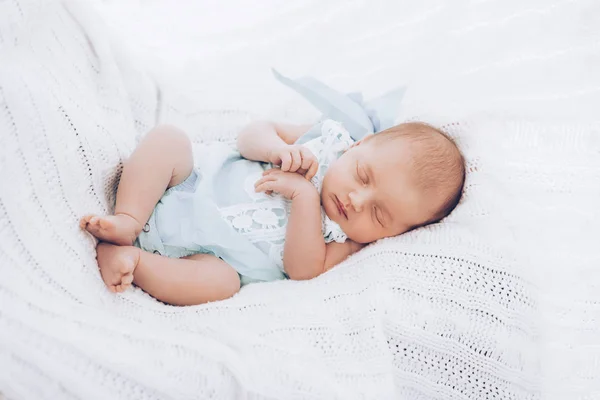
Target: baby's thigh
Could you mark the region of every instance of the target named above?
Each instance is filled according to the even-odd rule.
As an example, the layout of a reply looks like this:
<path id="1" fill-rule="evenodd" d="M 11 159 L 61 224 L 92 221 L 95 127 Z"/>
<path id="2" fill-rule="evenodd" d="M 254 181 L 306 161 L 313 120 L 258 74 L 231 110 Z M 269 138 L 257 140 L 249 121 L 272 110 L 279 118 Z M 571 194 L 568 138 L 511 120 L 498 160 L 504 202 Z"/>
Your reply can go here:
<path id="1" fill-rule="evenodd" d="M 203 286 L 201 291 L 208 301 L 212 301 L 224 299 L 231 297 L 239 291 L 240 287 L 240 279 L 239 275 L 235 269 L 223 260 L 211 254 L 200 253 L 183 258 L 195 261 L 198 269 L 198 277 Z"/>

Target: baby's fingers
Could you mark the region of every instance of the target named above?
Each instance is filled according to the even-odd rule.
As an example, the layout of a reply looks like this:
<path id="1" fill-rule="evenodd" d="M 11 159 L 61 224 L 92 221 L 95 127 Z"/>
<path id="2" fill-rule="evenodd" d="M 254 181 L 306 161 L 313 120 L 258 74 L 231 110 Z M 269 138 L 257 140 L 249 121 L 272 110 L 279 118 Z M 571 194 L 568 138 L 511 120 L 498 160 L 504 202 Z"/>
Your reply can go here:
<path id="1" fill-rule="evenodd" d="M 281 160 L 281 170 L 284 171 L 289 171 L 290 168 L 292 164 L 292 157 L 291 152 L 283 151 L 280 156 Z"/>
<path id="2" fill-rule="evenodd" d="M 275 175 L 271 174 L 265 174 L 265 175 L 255 182 L 254 186 L 256 190 L 257 189 L 259 185 L 263 184 L 263 183 L 277 179 Z"/>
<path id="3" fill-rule="evenodd" d="M 307 180 L 311 180 L 316 174 L 318 170 L 319 164 L 317 160 L 314 160 L 308 169 L 307 174 L 306 172 L 305 176 Z"/>
<path id="4" fill-rule="evenodd" d="M 274 181 L 265 181 L 255 186 L 255 191 L 259 193 L 260 192 L 265 192 L 268 194 L 272 193 L 273 191 L 277 191 L 276 188 L 276 182 Z"/>
<path id="5" fill-rule="evenodd" d="M 302 156 L 302 162 L 301 169 L 306 173 L 302 174 L 309 180 L 316 174 L 318 167 L 318 162 L 316 158 L 312 152 L 307 148 L 303 147 L 301 150 Z"/>
<path id="6" fill-rule="evenodd" d="M 262 175 L 265 176 L 272 175 L 274 176 L 283 173 L 283 171 L 279 168 L 272 168 L 264 171 Z"/>
<path id="7" fill-rule="evenodd" d="M 282 172 L 278 169 L 272 169 L 264 172 L 262 177 L 256 181 L 255 185 L 255 192 L 265 192 L 266 194 L 270 194 L 275 190 L 271 187 L 275 185 L 278 179 L 278 175 Z M 269 183 L 269 185 L 265 184 Z"/>
<path id="8" fill-rule="evenodd" d="M 302 165 L 302 155 L 299 149 L 295 149 L 290 152 L 290 154 L 292 158 L 292 162 L 288 171 L 291 172 L 296 172 Z"/>

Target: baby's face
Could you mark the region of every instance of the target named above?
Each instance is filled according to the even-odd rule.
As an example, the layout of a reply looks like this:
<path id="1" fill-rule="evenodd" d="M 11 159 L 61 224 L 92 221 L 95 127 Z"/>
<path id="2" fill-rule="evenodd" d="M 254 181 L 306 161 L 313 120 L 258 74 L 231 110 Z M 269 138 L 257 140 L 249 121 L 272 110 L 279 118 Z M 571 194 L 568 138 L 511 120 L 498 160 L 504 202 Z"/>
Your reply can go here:
<path id="1" fill-rule="evenodd" d="M 429 219 L 432 214 L 415 184 L 411 182 L 409 169 L 410 149 L 401 141 L 380 142 L 372 141 L 372 137 L 368 137 L 355 144 L 330 166 L 324 178 L 321 195 L 321 202 L 328 217 L 339 225 L 346 235 L 352 240 L 359 243 L 369 243 L 381 238 L 393 236 L 403 233 Z"/>

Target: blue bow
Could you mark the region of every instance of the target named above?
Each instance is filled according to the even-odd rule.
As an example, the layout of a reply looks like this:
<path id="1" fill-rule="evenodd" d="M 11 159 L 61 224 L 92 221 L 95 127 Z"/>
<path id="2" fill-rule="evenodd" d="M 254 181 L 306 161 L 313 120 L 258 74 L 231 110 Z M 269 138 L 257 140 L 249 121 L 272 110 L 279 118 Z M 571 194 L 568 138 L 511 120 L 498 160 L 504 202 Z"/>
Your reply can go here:
<path id="1" fill-rule="evenodd" d="M 386 129 L 394 125 L 395 118 L 398 112 L 407 87 L 400 87 L 388 92 L 381 96 L 365 103 L 362 94 L 358 92 L 344 95 L 312 77 L 304 77 L 293 80 L 284 76 L 274 69 L 272 69 L 275 78 L 300 94 L 305 98 L 323 114 L 322 118 L 328 118 L 341 122 L 355 141 L 359 140 L 366 135 L 376 133 Z"/>

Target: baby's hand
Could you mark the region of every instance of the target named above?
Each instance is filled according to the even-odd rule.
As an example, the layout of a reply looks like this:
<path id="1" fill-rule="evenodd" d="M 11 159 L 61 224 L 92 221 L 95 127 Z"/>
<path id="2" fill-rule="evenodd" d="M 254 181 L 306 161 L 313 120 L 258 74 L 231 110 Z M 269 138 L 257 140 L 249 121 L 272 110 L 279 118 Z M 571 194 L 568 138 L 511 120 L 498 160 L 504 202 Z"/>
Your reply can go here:
<path id="1" fill-rule="evenodd" d="M 308 195 L 315 194 L 318 198 L 318 193 L 316 189 L 313 185 L 299 174 L 294 172 L 284 172 L 277 168 L 267 170 L 263 173 L 263 177 L 255 183 L 255 192 L 265 192 L 268 194 L 275 192 L 280 194 L 289 200 L 293 200 L 301 195 Z"/>
<path id="2" fill-rule="evenodd" d="M 269 155 L 269 162 L 275 165 L 280 165 L 283 172 L 296 172 L 304 176 L 308 180 L 312 179 L 318 171 L 318 161 L 312 152 L 307 148 L 301 145 L 286 145 L 272 151 Z"/>

